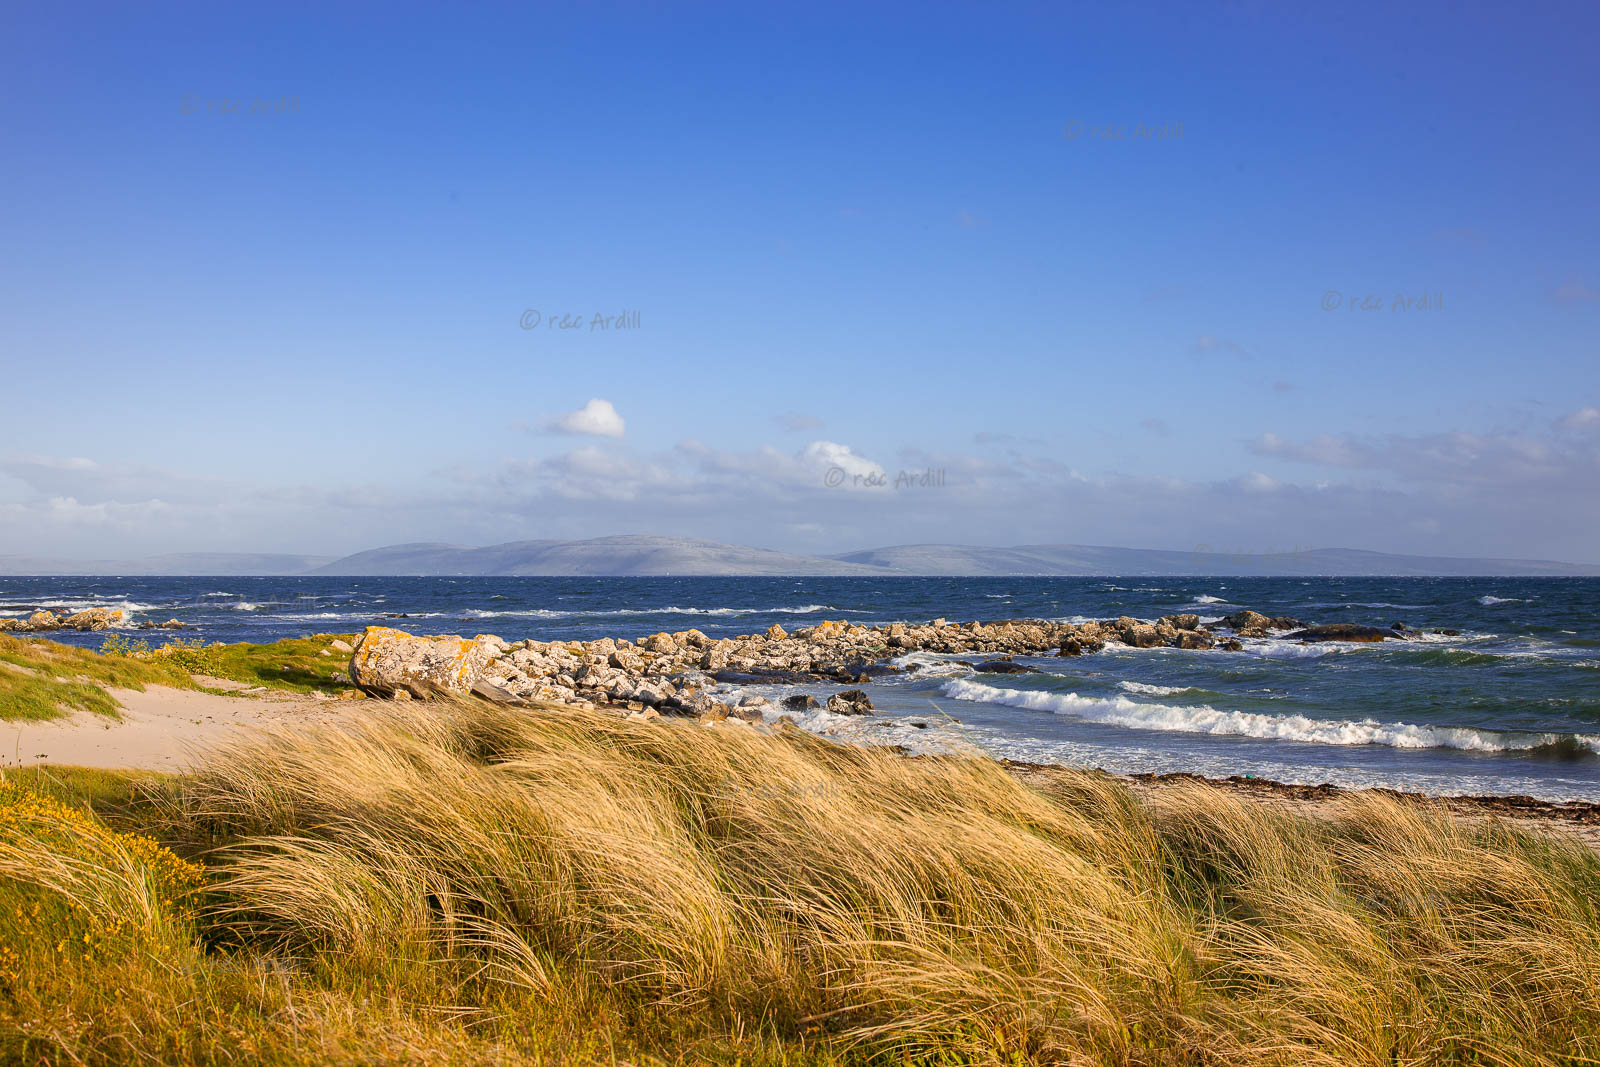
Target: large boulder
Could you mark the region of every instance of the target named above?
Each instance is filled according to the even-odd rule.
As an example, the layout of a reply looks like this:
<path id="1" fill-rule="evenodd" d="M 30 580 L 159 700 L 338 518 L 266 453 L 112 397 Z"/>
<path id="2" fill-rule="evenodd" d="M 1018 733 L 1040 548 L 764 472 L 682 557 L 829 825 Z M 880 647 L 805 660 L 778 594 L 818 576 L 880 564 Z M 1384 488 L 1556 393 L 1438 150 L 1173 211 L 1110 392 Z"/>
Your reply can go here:
<path id="1" fill-rule="evenodd" d="M 1335 641 L 1364 642 L 1378 642 L 1398 635 L 1394 632 L 1374 627 L 1348 623 L 1333 624 L 1309 627 L 1286 634 L 1287 639 L 1308 642 Z"/>
<path id="2" fill-rule="evenodd" d="M 873 706 L 865 691 L 857 689 L 843 691 L 830 696 L 826 704 L 826 710 L 834 714 L 853 715 L 865 715 L 872 712 Z"/>
<path id="3" fill-rule="evenodd" d="M 647 651 L 658 654 L 667 654 L 677 651 L 678 645 L 670 634 L 663 632 L 659 632 L 644 639 L 642 647 Z"/>
<path id="4" fill-rule="evenodd" d="M 81 631 L 99 631 L 121 622 L 124 614 L 120 609 L 90 608 L 67 616 L 60 625 L 68 627 Z"/>
<path id="5" fill-rule="evenodd" d="M 1132 618 L 1124 616 L 1115 621 L 1112 625 L 1113 630 L 1123 643 L 1132 647 L 1151 648 L 1164 644 L 1165 640 L 1155 626 Z"/>
<path id="6" fill-rule="evenodd" d="M 979 663 L 973 669 L 979 673 L 1012 674 L 1040 673 L 1036 668 L 1006 660 L 992 660 Z"/>
<path id="7" fill-rule="evenodd" d="M 61 625 L 61 620 L 54 612 L 47 610 L 42 610 L 31 613 L 18 629 L 28 632 L 41 632 L 59 629 Z"/>
<path id="8" fill-rule="evenodd" d="M 351 656 L 349 674 L 353 684 L 372 695 L 393 696 L 401 692 L 420 699 L 442 692 L 463 694 L 472 690 L 501 643 L 490 635 L 481 635 L 472 641 L 456 637 L 421 637 L 388 627 L 372 626 L 367 628 Z"/>
<path id="9" fill-rule="evenodd" d="M 1272 620 L 1268 617 L 1256 611 L 1246 609 L 1225 616 L 1222 621 L 1227 626 L 1237 631 L 1250 630 L 1264 630 L 1269 626 Z"/>

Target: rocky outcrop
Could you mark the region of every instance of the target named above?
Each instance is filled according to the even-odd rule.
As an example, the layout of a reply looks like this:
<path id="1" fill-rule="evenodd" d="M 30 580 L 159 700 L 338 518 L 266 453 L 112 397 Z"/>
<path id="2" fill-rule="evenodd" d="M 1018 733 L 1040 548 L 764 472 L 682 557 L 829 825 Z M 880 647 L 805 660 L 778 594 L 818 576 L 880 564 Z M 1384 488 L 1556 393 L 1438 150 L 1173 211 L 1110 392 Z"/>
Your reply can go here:
<path id="1" fill-rule="evenodd" d="M 1303 623 L 1296 618 L 1284 616 L 1270 617 L 1253 610 L 1245 609 L 1226 616 L 1221 620 L 1223 624 L 1242 636 L 1255 637 L 1267 636 L 1269 630 L 1292 630 L 1303 627 Z"/>
<path id="2" fill-rule="evenodd" d="M 1387 638 L 1406 639 L 1407 635 L 1403 631 L 1387 630 L 1374 627 L 1348 623 L 1333 624 L 1307 627 L 1287 634 L 1286 639 L 1307 642 L 1340 641 L 1357 642 L 1379 642 Z"/>
<path id="3" fill-rule="evenodd" d="M 496 638 L 418 638 L 384 627 L 370 627 L 352 655 L 350 676 L 356 685 L 373 693 L 423 695 L 431 691 L 473 692 L 501 703 L 597 704 L 699 716 L 726 714 L 727 709 L 710 693 L 713 685 L 757 685 L 826 682 L 860 683 L 901 669 L 885 661 L 912 651 L 989 656 L 977 669 L 987 673 L 1029 673 L 1035 668 L 1009 661 L 1012 656 L 1042 655 L 1058 649 L 1062 655 L 1093 653 L 1113 641 L 1144 647 L 1209 648 L 1214 640 L 1193 615 L 1177 615 L 1153 624 L 1130 618 L 1081 624 L 1028 619 L 954 625 L 941 618 L 925 625 L 901 623 L 870 627 L 833 619 L 790 632 L 777 624 L 760 633 L 713 639 L 698 630 L 652 634 L 636 640 L 608 638 L 589 641 L 521 641 L 510 645 Z"/>
<path id="4" fill-rule="evenodd" d="M 66 629 L 81 631 L 100 631 L 120 624 L 125 616 L 121 609 L 90 608 L 64 616 L 47 609 L 35 611 L 22 619 L 0 619 L 0 632 L 38 633 Z"/>
<path id="5" fill-rule="evenodd" d="M 71 614 L 61 621 L 61 627 L 83 631 L 97 631 L 104 630 L 123 621 L 123 612 L 117 609 L 91 608 Z"/>
<path id="6" fill-rule="evenodd" d="M 604 705 L 665 715 L 691 715 L 718 721 L 729 716 L 759 718 L 760 703 L 748 700 L 731 709 L 717 697 L 718 687 L 829 682 L 859 685 L 881 674 L 920 669 L 915 661 L 897 667 L 892 661 L 914 651 L 985 658 L 962 661 L 981 673 L 1022 674 L 1036 670 L 1011 657 L 1093 654 L 1111 643 L 1140 648 L 1241 651 L 1241 637 L 1266 637 L 1270 631 L 1297 627 L 1286 637 L 1301 640 L 1375 640 L 1415 634 L 1409 628 L 1381 629 L 1353 626 L 1301 627 L 1297 620 L 1244 610 L 1226 618 L 1236 635 L 1216 635 L 1193 613 L 1172 614 L 1150 622 L 1130 617 L 1077 623 L 1030 619 L 952 624 L 944 619 L 870 627 L 834 619 L 790 631 L 776 624 L 762 632 L 715 639 L 698 630 L 660 632 L 636 639 L 505 643 L 496 636 L 419 638 L 387 627 L 370 627 L 352 652 L 350 676 L 355 685 L 378 695 L 424 696 L 439 691 L 470 693 L 504 704 Z M 872 707 L 863 690 L 853 689 L 827 698 L 827 709 L 842 714 L 866 714 Z M 805 711 L 821 706 L 810 694 L 794 694 L 782 700 L 784 710 Z"/>
<path id="7" fill-rule="evenodd" d="M 1010 674 L 1040 673 L 1038 669 L 1014 662 L 1008 659 L 999 659 L 979 663 L 973 668 L 977 673 Z"/>

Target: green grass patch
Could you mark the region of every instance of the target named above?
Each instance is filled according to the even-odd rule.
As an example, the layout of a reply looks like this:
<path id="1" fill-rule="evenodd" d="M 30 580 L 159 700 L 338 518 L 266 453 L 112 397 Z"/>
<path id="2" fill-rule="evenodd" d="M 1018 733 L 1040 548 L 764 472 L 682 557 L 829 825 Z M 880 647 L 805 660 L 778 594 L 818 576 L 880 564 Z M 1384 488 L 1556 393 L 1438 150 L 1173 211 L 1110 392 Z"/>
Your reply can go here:
<path id="1" fill-rule="evenodd" d="M 39 764 L 30 767 L 7 770 L 1 777 L 5 784 L 34 792 L 74 808 L 87 808 L 102 818 L 123 818 L 136 811 L 146 810 L 149 800 L 156 795 L 174 796 L 182 778 L 176 775 L 146 770 L 116 770 L 63 765 Z"/>
<path id="2" fill-rule="evenodd" d="M 231 680 L 301 692 L 337 693 L 352 688 L 347 684 L 334 682 L 331 676 L 335 671 L 348 672 L 349 653 L 335 651 L 329 656 L 322 655 L 334 639 L 342 639 L 353 646 L 360 635 L 346 634 L 282 640 L 268 644 L 241 643 L 209 646 L 208 651 L 215 653 L 214 669 L 203 672 Z"/>
<path id="3" fill-rule="evenodd" d="M 0 668 L 0 718 L 10 721 L 37 721 L 53 719 L 80 710 L 115 718 L 119 717 L 117 705 L 106 690 L 92 683 L 61 680 L 27 674 L 11 668 Z"/>
<path id="4" fill-rule="evenodd" d="M 179 638 L 154 647 L 145 639 L 113 634 L 99 652 L 66 645 L 42 638 L 19 638 L 0 634 L 0 720 L 35 721 L 57 718 L 81 710 L 116 718 L 119 711 L 107 688 L 124 688 L 139 691 L 152 684 L 232 695 L 232 691 L 202 686 L 192 676 L 201 675 L 282 690 L 336 694 L 352 687 L 333 681 L 332 674 L 348 669 L 348 654 L 329 648 L 338 637 L 353 645 L 359 635 L 320 635 L 265 644 L 211 644 Z"/>
<path id="5" fill-rule="evenodd" d="M 115 718 L 118 714 L 117 705 L 105 689 L 111 687 L 141 690 L 150 683 L 190 689 L 195 686 L 188 673 L 173 663 L 106 655 L 41 639 L 23 639 L 0 634 L 0 720 L 31 721 L 54 719 L 80 710 Z"/>

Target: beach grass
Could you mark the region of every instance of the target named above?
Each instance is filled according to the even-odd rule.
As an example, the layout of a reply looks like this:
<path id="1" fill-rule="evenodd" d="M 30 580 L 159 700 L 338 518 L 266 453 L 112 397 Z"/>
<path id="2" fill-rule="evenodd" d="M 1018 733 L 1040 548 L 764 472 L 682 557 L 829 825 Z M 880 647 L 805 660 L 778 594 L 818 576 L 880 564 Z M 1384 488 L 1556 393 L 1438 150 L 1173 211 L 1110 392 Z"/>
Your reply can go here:
<path id="1" fill-rule="evenodd" d="M 1600 1057 L 1600 860 L 1585 846 L 1376 794 L 1351 794 L 1309 816 L 1189 782 L 1135 795 L 1108 775 L 1064 773 L 1035 790 L 979 756 L 919 757 L 837 744 L 789 728 L 772 737 L 751 728 L 451 702 L 372 711 L 341 727 L 308 728 L 228 745 L 200 772 L 139 793 L 130 783 L 58 783 L 48 798 L 13 771 L 0 795 L 0 913 L 20 917 L 0 926 L 0 1060 L 35 1063 L 159 1063 L 1298 1064 L 1578 1064 Z M 75 788 L 117 804 L 117 830 L 58 799 Z"/>

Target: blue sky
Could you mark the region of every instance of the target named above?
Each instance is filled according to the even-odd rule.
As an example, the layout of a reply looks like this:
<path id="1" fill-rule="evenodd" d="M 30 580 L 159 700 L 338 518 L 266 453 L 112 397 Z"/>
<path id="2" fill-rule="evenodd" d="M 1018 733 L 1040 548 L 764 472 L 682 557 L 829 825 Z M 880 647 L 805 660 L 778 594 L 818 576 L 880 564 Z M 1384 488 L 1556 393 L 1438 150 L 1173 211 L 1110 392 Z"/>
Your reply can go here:
<path id="1" fill-rule="evenodd" d="M 910 542 L 1352 547 L 1600 562 L 1600 213 L 1596 209 L 1599 8 L 1589 4 L 1221 5 L 596 5 L 540 7 L 376 5 L 12 5 L 1 22 L 0 344 L 9 399 L 0 436 L 0 553 L 115 557 L 184 550 L 329 552 L 418 539 L 467 543 L 652 531 L 819 552 Z M 896 472 L 943 469 L 942 486 L 894 489 Z M 589 329 L 593 316 L 627 311 L 638 328 Z M 546 329 L 550 314 L 581 317 L 583 329 Z M 1443 305 L 1392 311 L 1396 295 Z"/>

